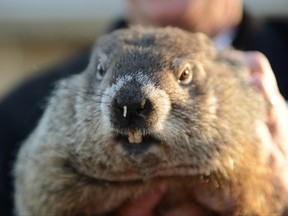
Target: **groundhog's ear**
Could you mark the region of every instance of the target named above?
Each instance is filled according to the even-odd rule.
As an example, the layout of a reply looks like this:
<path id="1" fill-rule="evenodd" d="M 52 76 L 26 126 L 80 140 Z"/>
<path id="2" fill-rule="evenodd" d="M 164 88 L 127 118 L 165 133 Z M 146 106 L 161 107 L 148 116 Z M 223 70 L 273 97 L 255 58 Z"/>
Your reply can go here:
<path id="1" fill-rule="evenodd" d="M 86 70 L 91 71 L 95 71 L 97 66 L 97 65 L 102 64 L 104 65 L 107 64 L 108 60 L 108 58 L 107 54 L 102 51 L 101 47 L 100 47 L 96 45 L 92 50 L 90 57 L 89 63 L 86 69 Z"/>
<path id="2" fill-rule="evenodd" d="M 194 36 L 196 40 L 196 45 L 197 51 L 203 55 L 207 58 L 207 57 L 211 59 L 215 58 L 217 56 L 217 52 L 211 39 L 206 35 L 202 33 L 194 33 Z"/>
<path id="3" fill-rule="evenodd" d="M 87 69 L 89 70 L 93 69 L 94 70 L 95 69 L 95 65 L 100 64 L 98 63 L 106 64 L 109 59 L 108 56 L 115 50 L 119 47 L 120 42 L 121 42 L 117 36 L 118 35 L 112 34 L 108 34 L 102 36 L 97 39 L 91 51 L 89 64 Z"/>

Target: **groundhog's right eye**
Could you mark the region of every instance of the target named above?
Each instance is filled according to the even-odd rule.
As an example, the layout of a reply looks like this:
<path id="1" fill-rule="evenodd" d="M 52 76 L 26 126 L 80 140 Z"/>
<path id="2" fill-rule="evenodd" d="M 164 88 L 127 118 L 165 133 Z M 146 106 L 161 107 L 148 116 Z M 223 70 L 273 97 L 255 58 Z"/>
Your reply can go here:
<path id="1" fill-rule="evenodd" d="M 105 74 L 105 71 L 103 66 L 100 62 L 96 67 L 96 77 L 98 80 L 102 80 Z"/>
<path id="2" fill-rule="evenodd" d="M 183 85 L 187 85 L 191 82 L 193 77 L 193 73 L 192 68 L 190 64 L 186 64 L 180 71 L 179 77 L 178 78 L 178 82 L 182 84 Z"/>

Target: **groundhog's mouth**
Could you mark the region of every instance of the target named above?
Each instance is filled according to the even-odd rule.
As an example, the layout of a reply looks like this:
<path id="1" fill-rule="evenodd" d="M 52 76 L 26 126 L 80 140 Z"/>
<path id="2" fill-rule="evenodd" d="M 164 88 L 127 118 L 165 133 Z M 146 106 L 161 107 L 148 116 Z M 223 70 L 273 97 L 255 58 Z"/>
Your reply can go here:
<path id="1" fill-rule="evenodd" d="M 124 135 L 117 135 L 116 138 L 117 142 L 119 142 L 125 151 L 130 154 L 137 155 L 145 152 L 154 145 L 161 143 L 161 141 L 150 135 L 145 135 L 143 136 L 137 133 L 136 135 L 132 134 Z M 132 138 L 130 137 L 133 136 Z M 138 137 L 141 136 L 140 138 Z"/>

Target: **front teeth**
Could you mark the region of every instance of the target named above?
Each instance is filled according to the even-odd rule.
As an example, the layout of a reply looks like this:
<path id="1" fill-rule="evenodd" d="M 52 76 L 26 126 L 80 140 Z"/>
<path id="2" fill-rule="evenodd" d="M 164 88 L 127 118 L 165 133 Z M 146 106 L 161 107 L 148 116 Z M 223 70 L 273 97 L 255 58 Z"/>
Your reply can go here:
<path id="1" fill-rule="evenodd" d="M 128 133 L 128 141 L 133 144 L 136 143 L 134 144 L 138 144 L 142 142 L 142 133 L 139 131 L 133 131 L 129 130 Z"/>

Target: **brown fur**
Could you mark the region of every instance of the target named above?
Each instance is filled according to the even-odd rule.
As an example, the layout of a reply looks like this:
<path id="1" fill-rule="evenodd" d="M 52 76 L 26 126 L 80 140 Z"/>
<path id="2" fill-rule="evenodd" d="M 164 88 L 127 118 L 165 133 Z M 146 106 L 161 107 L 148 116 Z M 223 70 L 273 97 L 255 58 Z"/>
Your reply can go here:
<path id="1" fill-rule="evenodd" d="M 155 211 L 160 215 L 178 206 L 193 205 L 205 206 L 220 215 L 280 215 L 284 204 L 281 188 L 269 167 L 267 157 L 263 151 L 256 132 L 257 123 L 265 120 L 265 105 L 261 97 L 252 86 L 248 69 L 236 63 L 221 58 L 214 49 L 208 38 L 201 34 L 191 34 L 175 28 L 149 29 L 135 27 L 130 29 L 117 31 L 98 40 L 87 69 L 80 74 L 62 80 L 56 89 L 38 126 L 22 146 L 15 167 L 15 196 L 16 210 L 19 215 L 85 215 L 91 208 L 95 215 L 112 214 L 120 209 L 128 201 L 156 187 L 166 187 L 167 193 Z M 152 111 L 140 123 L 131 121 L 126 128 L 126 119 L 112 110 L 114 98 L 130 101 L 143 95 L 151 101 Z M 193 69 L 193 77 L 190 85 L 182 85 L 177 80 L 182 67 L 188 62 Z M 154 138 L 139 144 L 132 144 L 122 140 L 128 131 L 140 130 L 143 137 Z M 99 62 L 105 71 L 103 78 L 97 79 L 96 73 Z M 129 106 L 128 113 L 132 110 Z"/>

